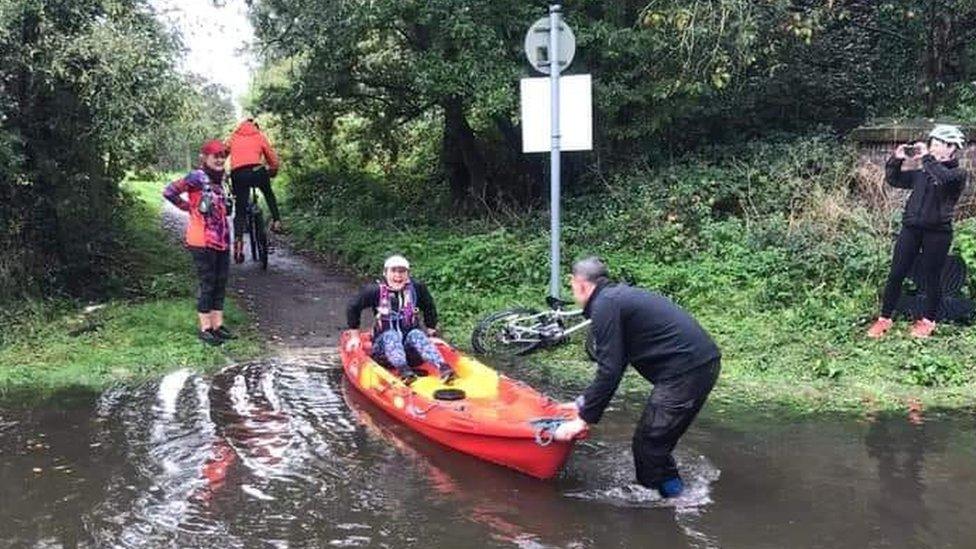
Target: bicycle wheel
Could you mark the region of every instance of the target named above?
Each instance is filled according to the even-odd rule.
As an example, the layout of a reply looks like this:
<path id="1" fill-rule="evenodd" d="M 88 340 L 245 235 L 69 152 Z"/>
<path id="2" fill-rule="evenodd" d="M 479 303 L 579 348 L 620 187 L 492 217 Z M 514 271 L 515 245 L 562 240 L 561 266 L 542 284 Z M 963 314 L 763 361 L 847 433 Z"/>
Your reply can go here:
<path id="1" fill-rule="evenodd" d="M 539 323 L 538 315 L 539 311 L 527 308 L 515 307 L 490 314 L 482 319 L 473 330 L 471 338 L 472 349 L 477 353 L 484 355 L 505 355 L 512 356 L 528 354 L 542 345 L 543 339 L 538 333 L 532 334 L 531 327 Z"/>
<path id="2" fill-rule="evenodd" d="M 257 210 L 254 220 L 258 258 L 261 264 L 262 269 L 266 270 L 268 266 L 268 236 L 261 212 Z"/>
<path id="3" fill-rule="evenodd" d="M 249 211 L 247 215 L 247 229 L 252 261 L 257 261 L 258 259 L 257 239 L 256 230 L 255 216 L 253 211 Z"/>

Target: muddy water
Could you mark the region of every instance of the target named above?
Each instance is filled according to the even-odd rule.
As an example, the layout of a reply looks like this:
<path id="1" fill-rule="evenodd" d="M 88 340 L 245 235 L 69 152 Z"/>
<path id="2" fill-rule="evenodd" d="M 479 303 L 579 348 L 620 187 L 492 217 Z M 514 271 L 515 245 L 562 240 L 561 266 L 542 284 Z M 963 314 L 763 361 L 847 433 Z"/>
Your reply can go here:
<path id="1" fill-rule="evenodd" d="M 655 494 L 631 485 L 630 433 L 640 406 L 611 410 L 593 438 L 579 446 L 560 479 L 544 483 L 440 448 L 392 421 L 344 384 L 334 359 L 295 356 L 276 362 L 238 366 L 206 378 L 182 370 L 151 384 L 107 391 L 89 407 L 77 409 L 0 410 L 0 546 L 23 547 L 707 547 L 972 547 L 976 542 L 976 445 L 972 417 L 930 418 L 916 426 L 903 418 L 801 422 L 707 413 L 682 442 L 677 455 L 690 485 L 687 495 L 665 505 Z"/>

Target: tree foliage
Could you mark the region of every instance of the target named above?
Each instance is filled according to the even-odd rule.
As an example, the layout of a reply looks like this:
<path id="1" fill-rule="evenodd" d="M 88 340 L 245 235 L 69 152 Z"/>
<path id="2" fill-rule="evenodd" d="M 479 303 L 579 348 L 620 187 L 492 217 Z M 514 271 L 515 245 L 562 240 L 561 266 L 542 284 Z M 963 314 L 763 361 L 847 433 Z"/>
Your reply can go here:
<path id="1" fill-rule="evenodd" d="M 9 0 L 0 4 L 0 240 L 0 300 L 27 290 L 48 293 L 63 288 L 78 296 L 97 291 L 108 277 L 114 243 L 113 211 L 119 206 L 118 181 L 126 168 L 146 162 L 155 151 L 154 126 L 168 119 L 179 103 L 180 92 L 173 66 L 178 44 L 159 24 L 144 0 Z"/>
<path id="2" fill-rule="evenodd" d="M 210 82 L 199 76 L 190 75 L 181 77 L 183 83 L 179 96 L 179 102 L 167 122 L 160 125 L 154 130 L 154 146 L 151 166 L 158 171 L 182 171 L 191 168 L 196 162 L 200 144 L 209 139 L 226 137 L 232 129 L 235 121 L 235 109 L 229 89 L 222 85 Z"/>
<path id="3" fill-rule="evenodd" d="M 844 131 L 878 115 L 958 113 L 974 74 L 974 0 L 656 0 L 646 1 L 571 0 L 564 3 L 564 14 L 577 35 L 577 57 L 570 71 L 594 74 L 595 152 L 569 160 L 568 173 L 627 164 L 660 151 L 673 153 L 709 141 L 733 140 L 782 132 L 806 133 L 818 127 Z M 266 66 L 277 72 L 276 84 L 263 87 L 258 95 L 260 104 L 297 126 L 317 128 L 320 138 L 315 145 L 304 138 L 296 147 L 348 151 L 349 140 L 363 142 L 361 163 L 374 163 L 391 179 L 404 177 L 395 168 L 421 150 L 436 150 L 438 161 L 430 179 L 447 181 L 454 204 L 538 198 L 543 165 L 520 154 L 517 79 L 530 74 L 521 49 L 525 28 L 546 12 L 545 5 L 511 0 L 342 2 L 331 0 L 252 0 L 252 14 Z M 402 138 L 412 132 L 428 136 L 421 142 Z"/>

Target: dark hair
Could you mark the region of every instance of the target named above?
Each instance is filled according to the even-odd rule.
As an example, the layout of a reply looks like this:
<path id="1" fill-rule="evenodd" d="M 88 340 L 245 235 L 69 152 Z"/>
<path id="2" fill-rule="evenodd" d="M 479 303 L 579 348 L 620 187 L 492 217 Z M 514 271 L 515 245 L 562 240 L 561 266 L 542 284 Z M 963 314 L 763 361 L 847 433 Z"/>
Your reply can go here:
<path id="1" fill-rule="evenodd" d="M 609 281 L 609 273 L 605 264 L 597 256 L 589 256 L 575 262 L 572 267 L 572 275 L 581 277 L 590 282 L 597 284 L 604 283 Z"/>

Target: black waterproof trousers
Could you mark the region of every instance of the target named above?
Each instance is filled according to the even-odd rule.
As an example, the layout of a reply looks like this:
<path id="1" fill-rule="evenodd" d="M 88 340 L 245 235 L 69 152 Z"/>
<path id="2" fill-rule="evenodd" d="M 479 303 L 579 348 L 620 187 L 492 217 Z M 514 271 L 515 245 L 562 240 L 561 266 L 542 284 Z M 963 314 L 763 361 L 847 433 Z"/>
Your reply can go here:
<path id="1" fill-rule="evenodd" d="M 243 235 L 245 228 L 246 206 L 250 198 L 249 194 L 252 187 L 256 187 L 260 190 L 268 205 L 272 220 L 280 220 L 280 214 L 276 198 L 271 186 L 270 176 L 266 168 L 262 166 L 245 166 L 232 171 L 231 176 L 233 191 L 235 199 L 234 230 L 235 239 L 240 239 Z"/>
<path id="2" fill-rule="evenodd" d="M 715 384 L 721 369 L 720 358 L 672 378 L 661 380 L 655 384 L 633 437 L 633 452 L 638 482 L 648 488 L 658 488 L 667 478 L 680 477 L 672 453 L 679 439 L 686 431 L 698 414 Z"/>
<path id="3" fill-rule="evenodd" d="M 229 250 L 220 251 L 209 248 L 190 247 L 190 251 L 196 267 L 199 280 L 197 307 L 198 313 L 206 313 L 223 310 L 226 287 L 229 273 Z"/>
<path id="4" fill-rule="evenodd" d="M 952 230 L 930 230 L 912 226 L 903 226 L 895 245 L 891 268 L 884 292 L 881 317 L 891 318 L 902 291 L 902 285 L 917 257 L 921 264 L 925 290 L 925 319 L 936 320 L 939 305 L 942 299 L 941 275 L 948 255 L 953 235 Z"/>

